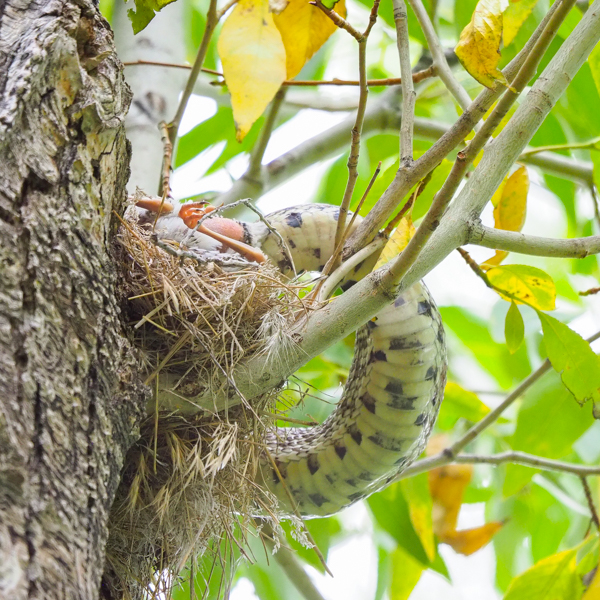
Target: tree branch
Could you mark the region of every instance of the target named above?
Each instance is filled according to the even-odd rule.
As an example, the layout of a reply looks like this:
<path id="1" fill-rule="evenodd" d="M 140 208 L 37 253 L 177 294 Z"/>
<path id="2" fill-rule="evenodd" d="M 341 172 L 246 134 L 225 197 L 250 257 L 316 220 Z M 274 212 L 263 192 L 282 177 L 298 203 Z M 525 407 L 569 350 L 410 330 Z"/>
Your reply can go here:
<path id="1" fill-rule="evenodd" d="M 560 258 L 584 258 L 590 255 L 600 253 L 600 236 L 592 236 L 583 238 L 565 239 L 566 240 L 541 237 L 509 231 L 495 229 L 484 226 L 478 220 L 469 229 L 466 243 L 493 249 L 515 252 L 522 254 Z"/>
<path id="2" fill-rule="evenodd" d="M 393 12 L 396 29 L 398 50 L 402 82 L 402 117 L 400 131 L 400 168 L 407 168 L 411 166 L 413 161 L 413 142 L 414 112 L 416 101 L 416 94 L 410 74 L 411 68 L 407 14 L 407 9 L 404 0 L 393 0 Z"/>

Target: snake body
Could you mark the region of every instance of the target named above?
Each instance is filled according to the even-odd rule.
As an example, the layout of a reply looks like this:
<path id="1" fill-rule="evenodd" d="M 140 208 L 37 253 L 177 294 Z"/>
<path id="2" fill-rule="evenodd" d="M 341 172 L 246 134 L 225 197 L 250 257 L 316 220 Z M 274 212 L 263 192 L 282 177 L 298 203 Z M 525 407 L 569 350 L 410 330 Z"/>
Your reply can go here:
<path id="1" fill-rule="evenodd" d="M 262 483 L 277 497 L 283 510 L 309 517 L 330 515 L 386 486 L 422 452 L 433 426 L 442 399 L 446 376 L 446 353 L 444 333 L 439 312 L 426 287 L 419 281 L 357 331 L 354 358 L 342 397 L 333 413 L 320 425 L 308 428 L 278 428 L 266 435 L 268 452 L 261 464 Z M 266 220 L 289 247 L 285 253 L 278 236 L 262 222 L 240 224 L 239 240 L 259 249 L 287 276 L 304 271 L 321 271 L 332 254 L 339 210 L 336 206 L 314 204 L 285 209 L 267 216 Z M 371 270 L 373 263 L 359 265 L 341 287 L 346 289 Z M 213 220 L 217 229 L 231 226 L 232 220 L 216 218 L 205 221 L 208 228 Z M 220 247 L 213 240 L 201 240 L 206 236 L 196 233 L 198 244 L 205 243 L 213 250 Z"/>

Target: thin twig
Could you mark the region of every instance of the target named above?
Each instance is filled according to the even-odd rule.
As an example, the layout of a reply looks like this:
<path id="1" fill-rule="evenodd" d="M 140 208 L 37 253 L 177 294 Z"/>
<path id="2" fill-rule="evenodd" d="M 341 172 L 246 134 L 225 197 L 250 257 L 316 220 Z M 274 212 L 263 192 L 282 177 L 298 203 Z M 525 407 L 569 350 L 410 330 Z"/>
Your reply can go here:
<path id="1" fill-rule="evenodd" d="M 205 29 L 195 61 L 180 100 L 175 116 L 169 125 L 169 130 L 171 143 L 174 145 L 182 118 L 189 99 L 193 92 L 196 81 L 201 70 L 207 53 L 211 38 L 220 17 L 217 13 L 217 0 L 210 0 L 210 4 L 208 9 Z"/>
<path id="2" fill-rule="evenodd" d="M 585 475 L 580 476 L 581 481 L 584 492 L 592 518 L 592 520 L 598 531 L 600 531 L 600 521 L 590 488 Z"/>
<path id="3" fill-rule="evenodd" d="M 248 169 L 244 176 L 253 177 L 259 177 L 260 175 L 263 157 L 274 127 L 276 119 L 282 104 L 285 97 L 285 90 L 280 88 L 273 99 L 271 106 L 261 132 L 259 140 L 255 145 L 250 156 Z"/>
<path id="4" fill-rule="evenodd" d="M 338 247 L 345 231 L 347 215 L 358 177 L 358 164 L 360 149 L 361 136 L 368 96 L 368 87 L 366 83 L 366 50 L 369 34 L 376 21 L 380 0 L 375 0 L 370 15 L 369 23 L 365 31 L 358 40 L 359 46 L 359 71 L 360 91 L 359 102 L 354 125 L 351 132 L 351 146 L 347 165 L 348 171 L 348 180 L 340 206 L 334 242 L 334 249 Z M 338 260 L 331 265 L 336 269 Z"/>
<path id="5" fill-rule="evenodd" d="M 490 464 L 497 465 L 509 463 L 522 465 L 545 470 L 565 472 L 580 476 L 600 475 L 600 467 L 581 465 L 550 459 L 517 451 L 511 451 L 493 455 L 460 454 L 452 458 L 442 453 L 418 461 L 397 476 L 393 481 L 398 481 L 450 464 Z"/>
<path id="6" fill-rule="evenodd" d="M 240 0 L 229 0 L 217 13 L 217 20 L 219 20 L 226 14 L 228 10 L 236 4 Z"/>
<path id="7" fill-rule="evenodd" d="M 361 85 L 360 80 L 345 80 L 334 78 L 330 80 L 285 80 L 281 85 L 284 87 L 292 87 L 296 86 L 300 87 L 321 86 L 352 86 L 357 87 Z M 369 87 L 375 87 L 394 86 L 401 85 L 402 78 L 386 78 L 384 79 L 368 79 L 365 84 Z M 436 67 L 432 65 L 426 69 L 417 72 L 412 75 L 413 83 L 417 83 L 428 78 L 434 77 L 437 73 Z M 219 86 L 226 85 L 226 80 L 220 81 L 212 81 L 211 85 Z"/>
<path id="8" fill-rule="evenodd" d="M 347 31 L 351 35 L 359 42 L 362 40 L 363 35 L 353 27 L 337 13 L 332 9 L 327 8 L 320 0 L 315 0 L 308 3 L 318 8 L 328 17 L 329 17 L 336 26 Z"/>
<path id="9" fill-rule="evenodd" d="M 164 121 L 159 124 L 159 128 L 161 133 L 161 140 L 163 144 L 163 155 L 161 181 L 161 189 L 160 191 L 163 204 L 170 194 L 170 180 L 173 150 L 173 145 L 169 136 L 169 132 L 167 124 Z M 156 215 L 155 223 L 159 216 L 162 209 L 162 203 Z"/>
<path id="10" fill-rule="evenodd" d="M 600 287 L 594 287 L 587 290 L 578 292 L 578 295 L 583 296 L 594 295 L 600 292 Z"/>
<path id="11" fill-rule="evenodd" d="M 428 45 L 433 61 L 433 66 L 437 67 L 437 72 L 441 80 L 463 110 L 467 110 L 471 104 L 471 98 L 463 87 L 455 78 L 447 61 L 445 53 L 440 43 L 430 18 L 421 0 L 408 0 L 418 20 Z"/>
<path id="12" fill-rule="evenodd" d="M 139 59 L 134 61 L 128 61 L 123 63 L 124 67 L 133 66 L 153 66 L 171 68 L 176 68 L 188 70 L 192 70 L 192 65 L 185 63 L 177 63 L 145 60 L 143 59 Z M 219 71 L 202 67 L 200 71 L 220 77 L 223 77 L 223 73 Z"/>
<path id="13" fill-rule="evenodd" d="M 570 143 L 533 147 L 526 150 L 520 155 L 523 157 L 530 156 L 541 152 L 552 151 L 587 149 L 600 149 L 600 138 L 596 138 L 586 142 L 574 143 Z"/>
<path id="14" fill-rule="evenodd" d="M 402 116 L 400 132 L 400 168 L 405 169 L 411 166 L 413 161 L 413 144 L 414 112 L 416 100 L 416 94 L 410 74 L 411 70 L 407 9 L 404 0 L 393 0 L 393 12 L 396 29 L 398 50 L 402 83 Z"/>
<path id="15" fill-rule="evenodd" d="M 600 225 L 600 200 L 596 186 L 593 181 L 589 186 L 591 197 L 592 195 L 592 200 L 596 222 L 599 227 Z"/>
<path id="16" fill-rule="evenodd" d="M 551 365 L 549 360 L 545 360 L 541 365 L 510 393 L 502 403 L 488 414 L 480 421 L 472 427 L 458 440 L 447 449 L 443 453 L 449 457 L 455 456 L 468 444 L 472 441 L 484 430 L 497 420 L 508 407 L 521 396 L 538 380 L 547 372 L 551 370 Z M 589 343 L 591 343 L 600 337 L 600 331 L 585 340 Z"/>
<path id="17" fill-rule="evenodd" d="M 322 277 L 325 278 L 331 273 L 334 264 L 339 264 L 340 259 L 343 247 L 355 221 L 359 215 L 361 209 L 367 197 L 381 170 L 382 161 L 379 161 L 378 165 L 357 206 L 353 213 L 350 221 L 344 232 L 342 238 L 338 243 L 331 257 L 325 265 L 322 271 Z M 314 294 L 315 296 L 319 296 L 319 289 L 325 279 L 324 279 L 316 286 Z"/>

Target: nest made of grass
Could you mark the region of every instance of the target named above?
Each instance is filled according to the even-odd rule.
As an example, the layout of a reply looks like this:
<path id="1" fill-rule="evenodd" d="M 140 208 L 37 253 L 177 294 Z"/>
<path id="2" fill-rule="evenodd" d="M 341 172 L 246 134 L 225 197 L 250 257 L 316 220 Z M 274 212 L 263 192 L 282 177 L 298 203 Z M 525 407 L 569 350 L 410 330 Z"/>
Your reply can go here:
<path id="1" fill-rule="evenodd" d="M 142 423 L 140 439 L 127 455 L 120 485 L 112 511 L 107 556 L 109 566 L 105 580 L 114 598 L 139 598 L 145 595 L 168 594 L 188 561 L 196 561 L 211 544 L 219 546 L 222 539 L 239 548 L 250 533 L 253 515 L 262 514 L 277 529 L 277 500 L 255 482 L 266 429 L 274 423 L 269 409 L 274 408 L 276 394 L 269 394 L 251 405 L 242 404 L 224 414 L 198 414 L 193 416 L 159 412 Z M 229 269 L 207 260 L 172 255 L 180 250 L 176 244 L 169 244 L 170 253 L 156 243 L 150 227 L 139 225 L 131 214 L 118 235 L 124 312 L 133 327 L 135 343 L 142 351 L 148 384 L 165 372 L 177 377 L 177 392 L 187 397 L 223 386 L 223 377 L 241 360 L 257 352 L 269 352 L 274 342 L 289 341 L 287 331 L 300 312 L 306 311 L 296 287 L 287 285 L 278 270 L 269 264 L 249 264 Z"/>

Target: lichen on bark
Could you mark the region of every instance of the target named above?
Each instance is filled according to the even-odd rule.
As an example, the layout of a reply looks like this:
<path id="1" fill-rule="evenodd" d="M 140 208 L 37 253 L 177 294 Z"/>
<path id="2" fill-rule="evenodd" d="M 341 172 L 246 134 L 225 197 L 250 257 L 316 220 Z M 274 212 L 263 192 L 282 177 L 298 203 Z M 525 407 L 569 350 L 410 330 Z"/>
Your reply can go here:
<path id="1" fill-rule="evenodd" d="M 135 438 L 146 392 L 138 378 L 137 356 L 124 333 L 115 292 L 116 272 L 111 257 L 111 247 L 128 175 L 129 151 L 122 124 L 130 99 L 109 27 L 92 2 L 44 0 L 34 3 L 8 0 L 1 10 L 0 41 L 0 596 L 8 598 L 98 598 L 103 567 L 108 517 L 126 450 Z"/>

